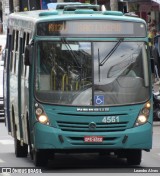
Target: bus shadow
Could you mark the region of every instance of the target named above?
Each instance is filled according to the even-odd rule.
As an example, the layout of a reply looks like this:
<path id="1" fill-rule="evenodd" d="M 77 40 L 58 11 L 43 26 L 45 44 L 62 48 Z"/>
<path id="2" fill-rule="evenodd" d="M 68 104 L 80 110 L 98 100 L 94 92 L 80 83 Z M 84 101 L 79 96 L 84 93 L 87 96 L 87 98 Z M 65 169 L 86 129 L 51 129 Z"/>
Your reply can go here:
<path id="1" fill-rule="evenodd" d="M 126 159 L 118 158 L 116 156 L 112 155 L 91 154 L 86 153 L 84 154 L 56 154 L 53 160 L 49 160 L 49 162 L 46 168 L 43 168 L 49 172 L 57 172 L 61 173 L 70 172 L 76 172 L 80 173 L 89 172 L 93 173 L 98 172 L 106 172 L 105 168 L 111 172 L 115 172 L 119 173 L 119 170 L 125 170 L 126 173 L 128 168 L 136 168 L 128 165 Z"/>

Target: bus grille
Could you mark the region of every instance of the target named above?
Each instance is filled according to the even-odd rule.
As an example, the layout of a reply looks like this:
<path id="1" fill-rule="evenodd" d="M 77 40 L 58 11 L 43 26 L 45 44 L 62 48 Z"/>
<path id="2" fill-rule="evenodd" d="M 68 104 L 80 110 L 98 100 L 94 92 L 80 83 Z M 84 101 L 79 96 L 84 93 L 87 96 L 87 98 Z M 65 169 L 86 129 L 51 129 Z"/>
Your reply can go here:
<path id="1" fill-rule="evenodd" d="M 111 123 L 107 124 L 101 123 L 96 123 L 96 128 L 93 130 L 92 131 L 89 127 L 89 123 L 72 122 L 57 121 L 57 123 L 59 127 L 62 131 L 79 132 L 113 132 L 124 131 L 127 127 L 128 122 L 126 121 L 127 122 Z"/>

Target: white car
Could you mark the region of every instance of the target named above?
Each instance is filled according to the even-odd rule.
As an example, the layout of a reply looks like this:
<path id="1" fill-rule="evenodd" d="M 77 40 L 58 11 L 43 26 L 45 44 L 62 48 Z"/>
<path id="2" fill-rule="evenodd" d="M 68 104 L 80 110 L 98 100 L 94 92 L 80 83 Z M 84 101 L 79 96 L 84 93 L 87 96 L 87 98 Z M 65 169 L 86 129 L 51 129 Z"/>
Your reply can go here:
<path id="1" fill-rule="evenodd" d="M 5 49 L 6 39 L 6 35 L 0 35 L 0 44 L 2 47 L 2 51 L 0 55 L 0 120 L 4 120 L 4 104 L 3 89 L 3 77 L 4 63 L 4 55 Z"/>

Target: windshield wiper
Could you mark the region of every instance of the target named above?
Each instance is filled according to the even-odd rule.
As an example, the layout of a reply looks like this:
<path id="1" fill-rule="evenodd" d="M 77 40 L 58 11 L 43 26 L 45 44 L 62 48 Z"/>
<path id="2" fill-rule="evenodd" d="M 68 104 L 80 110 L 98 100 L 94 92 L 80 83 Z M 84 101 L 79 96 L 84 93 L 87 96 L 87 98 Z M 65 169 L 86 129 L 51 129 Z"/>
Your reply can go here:
<path id="1" fill-rule="evenodd" d="M 103 66 L 106 62 L 111 56 L 113 54 L 120 44 L 124 39 L 122 37 L 115 45 L 111 50 L 104 58 L 100 63 L 99 61 L 99 66 Z M 99 52 L 99 51 L 98 50 L 98 52 Z"/>
<path id="2" fill-rule="evenodd" d="M 78 67 L 78 68 L 82 68 L 80 64 L 78 63 L 77 58 L 72 49 L 68 42 L 67 42 L 65 38 L 61 38 L 62 43 L 64 43 L 69 52 L 74 59 L 75 62 Z"/>
<path id="3" fill-rule="evenodd" d="M 101 76 L 100 69 L 100 58 L 99 47 L 98 50 L 98 66 L 99 64 L 98 71 L 99 81 L 100 83 L 100 74 Z"/>

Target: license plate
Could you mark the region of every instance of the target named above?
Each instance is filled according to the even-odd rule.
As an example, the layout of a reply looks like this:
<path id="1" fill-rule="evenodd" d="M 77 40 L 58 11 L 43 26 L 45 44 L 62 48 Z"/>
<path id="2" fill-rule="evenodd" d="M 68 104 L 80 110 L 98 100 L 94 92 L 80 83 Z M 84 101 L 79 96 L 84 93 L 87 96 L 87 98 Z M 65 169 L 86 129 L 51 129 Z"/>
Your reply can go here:
<path id="1" fill-rule="evenodd" d="M 101 136 L 85 136 L 84 138 L 84 142 L 92 143 L 96 142 L 94 143 L 99 143 L 103 142 L 103 137 Z"/>

